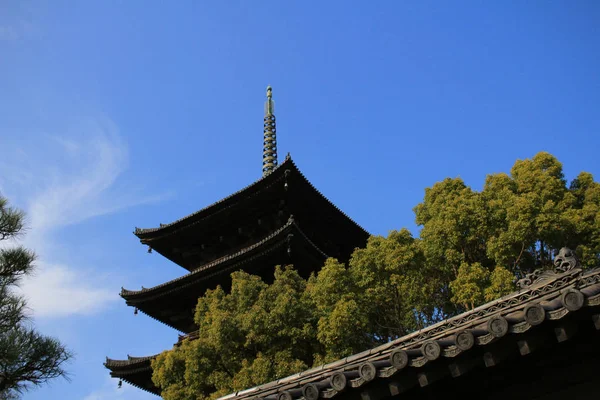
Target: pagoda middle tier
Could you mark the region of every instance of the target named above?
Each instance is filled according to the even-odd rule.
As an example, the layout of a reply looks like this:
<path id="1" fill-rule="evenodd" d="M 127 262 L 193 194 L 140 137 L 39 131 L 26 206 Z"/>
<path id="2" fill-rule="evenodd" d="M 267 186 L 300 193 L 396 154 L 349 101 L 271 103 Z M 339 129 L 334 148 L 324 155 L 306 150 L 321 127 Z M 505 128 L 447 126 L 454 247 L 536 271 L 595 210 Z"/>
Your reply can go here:
<path id="1" fill-rule="evenodd" d="M 201 294 L 207 289 L 211 289 L 220 284 L 227 291 L 230 285 L 229 274 L 237 270 L 244 270 L 260 276 L 267 282 L 273 281 L 274 265 L 293 264 L 302 276 L 306 277 L 321 266 L 327 257 L 304 233 L 291 217 L 284 226 L 257 242 L 234 253 L 208 263 L 183 276 L 157 286 L 136 291 L 122 289 L 121 295 L 129 306 L 133 306 L 150 316 L 182 332 L 188 333 L 197 329 L 193 319 L 195 307 Z"/>
<path id="2" fill-rule="evenodd" d="M 274 266 L 292 264 L 304 278 L 322 266 L 326 257 L 334 257 L 346 262 L 354 249 L 365 245 L 369 234 L 324 197 L 303 175 L 288 155 L 285 161 L 270 173 L 246 188 L 210 206 L 170 224 L 153 229 L 136 229 L 136 234 L 142 242 L 169 259 L 189 270 L 188 274 L 157 286 L 140 290 L 122 289 L 121 294 L 127 304 L 184 333 L 192 332 L 197 329 L 193 317 L 198 298 L 207 290 L 220 285 L 226 289 L 230 286 L 230 272 L 241 270 L 258 275 L 268 282 L 273 279 Z"/>

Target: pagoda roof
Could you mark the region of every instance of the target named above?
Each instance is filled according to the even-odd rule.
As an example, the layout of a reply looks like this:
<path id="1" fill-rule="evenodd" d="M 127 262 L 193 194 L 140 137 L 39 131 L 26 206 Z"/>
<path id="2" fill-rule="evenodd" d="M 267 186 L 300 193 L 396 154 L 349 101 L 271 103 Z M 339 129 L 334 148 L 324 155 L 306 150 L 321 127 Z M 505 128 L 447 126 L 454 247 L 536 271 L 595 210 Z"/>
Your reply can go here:
<path id="1" fill-rule="evenodd" d="M 121 360 L 106 358 L 105 367 L 116 370 L 122 368 L 126 367 L 129 374 L 134 371 L 130 368 L 133 366 L 144 368 L 148 361 L 150 361 L 156 357 L 157 355 L 138 357 L 127 355 L 127 360 Z"/>
<path id="2" fill-rule="evenodd" d="M 267 236 L 255 243 L 234 253 L 208 263 L 187 274 L 156 286 L 139 290 L 129 290 L 122 288 L 120 295 L 125 299 L 127 304 L 136 307 L 146 314 L 174 328 L 187 333 L 193 324 L 193 311 L 197 303 L 198 297 L 202 295 L 204 290 L 216 287 L 218 282 L 223 285 L 222 275 L 241 269 L 253 274 L 261 272 L 256 270 L 248 270 L 244 268 L 251 263 L 259 263 L 261 268 L 270 270 L 277 264 L 286 264 L 280 260 L 290 259 L 289 264 L 293 264 L 293 260 L 301 256 L 305 258 L 310 256 L 322 262 L 327 258 L 326 254 L 314 244 L 300 228 L 292 216 L 287 223 Z M 278 263 L 271 265 L 263 265 L 270 254 L 281 249 L 287 252 L 289 247 L 292 257 L 277 257 Z M 180 311 L 187 310 L 187 318 L 174 318 L 163 310 L 166 305 L 175 307 Z M 305 269 L 296 267 L 306 276 L 317 268 Z M 301 246 L 302 252 L 298 254 L 297 244 Z M 214 286 L 209 285 L 214 282 Z"/>
<path id="3" fill-rule="evenodd" d="M 126 360 L 119 360 L 111 359 L 107 357 L 104 366 L 110 370 L 111 377 L 121 379 L 136 387 L 156 395 L 160 395 L 160 390 L 154 386 L 151 379 L 152 375 L 151 361 L 159 354 L 155 355 L 143 357 L 133 357 L 128 355 Z"/>
<path id="4" fill-rule="evenodd" d="M 297 167 L 289 155 L 285 160 L 270 173 L 242 189 L 210 205 L 180 219 L 154 228 L 136 228 L 134 233 L 142 242 L 172 261 L 189 270 L 193 270 L 197 267 L 191 262 L 185 260 L 173 250 L 184 242 L 183 238 L 196 237 L 210 226 L 214 229 L 222 229 L 223 223 L 215 223 L 214 217 L 219 221 L 223 220 L 227 224 L 239 223 L 231 215 L 234 209 L 247 206 L 251 203 L 253 207 L 261 207 L 267 212 L 277 212 L 277 208 L 273 206 L 273 200 L 274 193 L 283 193 L 284 183 L 287 192 L 287 182 L 293 180 L 295 187 L 290 189 L 296 194 L 300 193 L 301 200 L 312 201 L 313 207 L 318 207 L 320 211 L 315 215 L 310 214 L 305 210 L 307 218 L 302 218 L 302 223 L 307 224 L 309 219 L 315 224 L 320 224 L 331 230 L 333 223 L 337 228 L 337 232 L 345 236 L 345 240 L 340 240 L 348 249 L 344 249 L 343 256 L 348 257 L 353 249 L 366 243 L 369 233 L 360 226 L 337 207 L 309 182 Z M 293 199 L 298 208 L 303 208 L 297 199 Z M 299 214 L 303 211 L 291 210 L 291 214 Z M 206 231 L 205 235 L 212 235 L 213 231 Z M 188 232 L 193 229 L 193 234 Z M 228 250 L 223 250 L 225 255 Z"/>
<path id="5" fill-rule="evenodd" d="M 520 281 L 521 290 L 378 347 L 275 381 L 225 396 L 218 400 L 241 400 L 250 399 L 283 400 L 331 398 L 346 392 L 346 396 L 375 400 L 402 393 L 410 398 L 420 398 L 427 393 L 419 390 L 441 379 L 446 383 L 471 371 L 485 371 L 476 378 L 486 379 L 485 367 L 493 366 L 508 358 L 524 356 L 540 347 L 554 350 L 536 353 L 542 358 L 520 358 L 516 365 L 534 360 L 544 366 L 543 357 L 560 353 L 563 361 L 569 358 L 564 346 L 556 349 L 556 342 L 563 342 L 570 338 L 579 325 L 594 326 L 600 330 L 600 268 L 583 273 L 578 262 L 563 258 L 558 262 L 556 271 L 537 271 Z M 590 353 L 592 358 L 597 356 L 587 346 L 566 347 L 581 354 Z M 593 349 L 597 349 L 600 338 L 596 332 L 583 337 L 595 343 Z M 465 381 L 461 380 L 454 387 L 463 388 Z M 506 374 L 515 368 L 510 364 Z M 530 367 L 521 367 L 535 369 L 535 363 Z M 557 367 L 547 367 L 553 371 Z"/>
<path id="6" fill-rule="evenodd" d="M 228 196 L 209 205 L 197 211 L 170 223 L 162 224 L 158 227 L 150 228 L 135 228 L 134 234 L 142 240 L 151 240 L 175 233 L 178 229 L 184 229 L 194 224 L 196 224 L 203 219 L 222 210 L 232 206 L 243 198 L 254 195 L 266 185 L 270 185 L 284 178 L 281 172 L 285 169 L 285 166 L 292 166 L 297 169 L 290 156 L 289 157 L 272 172 L 272 173 L 262 177 L 249 185 Z"/>

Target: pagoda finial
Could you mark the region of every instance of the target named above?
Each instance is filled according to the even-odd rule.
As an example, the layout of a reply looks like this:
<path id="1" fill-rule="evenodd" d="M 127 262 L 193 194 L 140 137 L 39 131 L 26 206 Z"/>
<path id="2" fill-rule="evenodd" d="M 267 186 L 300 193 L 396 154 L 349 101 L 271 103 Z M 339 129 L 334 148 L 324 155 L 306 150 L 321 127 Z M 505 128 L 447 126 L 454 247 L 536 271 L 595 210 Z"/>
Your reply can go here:
<path id="1" fill-rule="evenodd" d="M 264 177 L 275 169 L 278 163 L 277 158 L 276 125 L 274 111 L 274 103 L 272 99 L 272 88 L 269 84 L 266 91 L 267 99 L 265 103 L 264 128 L 263 157 L 262 170 Z"/>

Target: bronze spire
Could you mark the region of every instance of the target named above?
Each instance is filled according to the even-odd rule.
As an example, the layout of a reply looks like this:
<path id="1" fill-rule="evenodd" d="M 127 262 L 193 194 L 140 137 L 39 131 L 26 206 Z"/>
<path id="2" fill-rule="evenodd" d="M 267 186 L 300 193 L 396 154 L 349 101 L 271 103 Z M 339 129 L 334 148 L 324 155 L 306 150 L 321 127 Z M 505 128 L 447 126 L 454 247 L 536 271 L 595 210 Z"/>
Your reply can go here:
<path id="1" fill-rule="evenodd" d="M 276 123 L 274 112 L 274 103 L 272 99 L 272 90 L 271 86 L 267 86 L 267 100 L 265 103 L 264 128 L 263 157 L 262 170 L 264 177 L 275 169 L 278 164 L 277 159 Z"/>

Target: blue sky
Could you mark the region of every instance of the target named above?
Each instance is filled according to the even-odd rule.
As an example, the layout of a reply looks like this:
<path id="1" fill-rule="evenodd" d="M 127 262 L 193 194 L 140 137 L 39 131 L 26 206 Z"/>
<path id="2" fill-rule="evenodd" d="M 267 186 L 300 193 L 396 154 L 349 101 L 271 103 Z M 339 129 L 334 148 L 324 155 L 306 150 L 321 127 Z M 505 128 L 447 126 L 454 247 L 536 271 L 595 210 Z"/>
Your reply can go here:
<path id="1" fill-rule="evenodd" d="M 412 208 L 423 199 L 424 189 L 442 178 L 459 176 L 479 190 L 487 173 L 508 172 L 514 161 L 546 150 L 558 157 L 569 180 L 584 169 L 600 177 L 600 3 L 593 1 L 457 1 L 302 2 L 230 1 L 206 2 L 94 1 L 4 1 L 0 3 L 0 191 L 28 212 L 30 229 L 24 243 L 39 252 L 38 273 L 25 286 L 38 328 L 63 340 L 78 356 L 70 366 L 72 383 L 59 380 L 25 395 L 28 400 L 55 398 L 85 400 L 156 398 L 126 385 L 119 391 L 102 365 L 105 356 L 120 358 L 153 354 L 170 347 L 178 338 L 175 331 L 124 305 L 118 294 L 121 286 L 132 289 L 149 287 L 181 275 L 185 271 L 156 254 L 149 254 L 132 234 L 134 227 L 152 227 L 178 219 L 258 179 L 261 173 L 263 101 L 266 85 L 273 85 L 278 127 L 279 154 L 290 152 L 301 170 L 323 193 L 372 234 L 407 227 L 417 233 Z"/>

